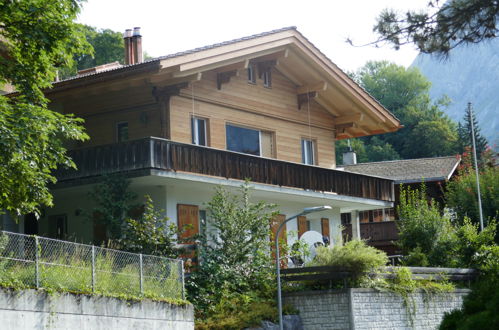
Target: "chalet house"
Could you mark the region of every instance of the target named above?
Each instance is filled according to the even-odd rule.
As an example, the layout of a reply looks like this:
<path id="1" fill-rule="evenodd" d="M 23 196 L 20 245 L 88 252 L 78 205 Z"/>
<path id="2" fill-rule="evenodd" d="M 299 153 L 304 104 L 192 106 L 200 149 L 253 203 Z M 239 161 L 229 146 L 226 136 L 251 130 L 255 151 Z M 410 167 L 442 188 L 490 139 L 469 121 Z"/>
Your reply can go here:
<path id="1" fill-rule="evenodd" d="M 347 172 L 384 177 L 394 180 L 395 188 L 395 208 L 360 211 L 356 216 L 358 221 L 352 221 L 352 213 L 345 213 L 341 215 L 345 236 L 366 239 L 369 244 L 385 251 L 390 255 L 397 254 L 397 247 L 392 243 L 398 239 L 398 232 L 395 220 L 397 216 L 396 207 L 399 203 L 400 191 L 402 186 L 413 189 L 419 189 L 424 181 L 427 197 L 433 199 L 443 206 L 445 185 L 456 173 L 461 160 L 459 156 L 441 157 L 375 162 L 357 164 L 353 162 L 342 167 Z M 356 159 L 350 156 L 345 159 Z M 357 223 L 359 228 L 354 228 Z"/>
<path id="2" fill-rule="evenodd" d="M 53 189 L 55 207 L 46 209 L 39 223 L 28 218 L 16 225 L 5 219 L 3 228 L 86 242 L 98 242 L 106 232 L 97 224 L 87 220 L 81 211 L 93 209 L 87 194 L 104 173 L 124 173 L 132 180 L 131 188 L 140 196 L 151 195 L 157 208 L 165 209 L 168 217 L 180 226 L 193 224 L 189 234 L 199 231 L 201 220 L 206 219 L 205 204 L 210 200 L 216 185 L 222 185 L 233 191 L 247 178 L 251 178 L 254 199 L 276 203 L 281 213 L 280 220 L 310 206 L 331 205 L 332 210 L 300 218 L 287 224 L 287 231 L 305 232 L 312 229 L 334 239 L 341 236 L 341 213 L 393 207 L 394 197 L 393 180 L 374 176 L 336 170 L 335 140 L 397 131 L 401 124 L 393 115 L 344 73 L 294 27 L 289 27 L 144 61 L 142 57 L 140 29 L 125 33 L 126 65 L 115 63 L 86 70 L 75 77 L 55 83 L 46 93 L 54 110 L 84 118 L 89 141 L 71 145 L 69 153 L 79 169 L 57 171 L 58 182 Z"/>

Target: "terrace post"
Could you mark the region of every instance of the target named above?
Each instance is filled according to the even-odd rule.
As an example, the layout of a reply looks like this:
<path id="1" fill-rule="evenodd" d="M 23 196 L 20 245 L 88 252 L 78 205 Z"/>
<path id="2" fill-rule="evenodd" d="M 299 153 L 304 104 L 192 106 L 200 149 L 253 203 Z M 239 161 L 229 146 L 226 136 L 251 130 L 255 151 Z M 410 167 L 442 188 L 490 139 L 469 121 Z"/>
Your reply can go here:
<path id="1" fill-rule="evenodd" d="M 91 254 L 91 278 L 92 292 L 95 292 L 95 247 L 96 246 L 92 245 Z"/>
<path id="2" fill-rule="evenodd" d="M 38 236 L 34 236 L 35 244 L 35 285 L 38 290 L 40 286 L 39 265 L 39 243 Z"/>
<path id="3" fill-rule="evenodd" d="M 140 293 L 142 296 L 143 292 L 143 256 L 141 252 L 139 255 L 139 269 L 140 267 L 139 274 Z"/>

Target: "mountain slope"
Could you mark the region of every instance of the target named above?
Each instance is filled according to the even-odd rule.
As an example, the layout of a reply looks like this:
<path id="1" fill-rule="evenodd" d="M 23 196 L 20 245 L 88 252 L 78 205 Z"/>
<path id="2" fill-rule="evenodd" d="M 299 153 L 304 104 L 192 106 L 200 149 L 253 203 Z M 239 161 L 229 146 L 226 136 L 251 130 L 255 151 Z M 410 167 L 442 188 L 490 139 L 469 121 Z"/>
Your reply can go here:
<path id="1" fill-rule="evenodd" d="M 492 147 L 499 148 L 499 37 L 492 40 L 469 46 L 463 46 L 452 50 L 449 59 L 443 60 L 429 54 L 419 54 L 411 66 L 418 68 L 432 83 L 430 94 L 433 99 L 437 99 L 443 95 L 447 95 L 451 99 L 451 103 L 446 112 L 451 118 L 457 121 L 462 121 L 468 101 L 472 103 L 482 133 L 487 139 Z"/>

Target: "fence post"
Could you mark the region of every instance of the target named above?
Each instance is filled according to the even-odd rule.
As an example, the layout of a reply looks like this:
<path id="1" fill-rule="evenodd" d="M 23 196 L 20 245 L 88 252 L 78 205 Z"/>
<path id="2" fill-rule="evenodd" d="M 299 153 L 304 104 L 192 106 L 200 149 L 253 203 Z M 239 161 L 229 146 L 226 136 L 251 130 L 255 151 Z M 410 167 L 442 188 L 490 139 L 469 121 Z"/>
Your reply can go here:
<path id="1" fill-rule="evenodd" d="M 182 299 L 185 299 L 185 285 L 184 276 L 185 278 L 184 269 L 184 261 L 182 260 L 180 260 L 180 271 L 182 287 L 181 295 Z"/>
<path id="2" fill-rule="evenodd" d="M 92 269 L 91 270 L 91 278 L 92 292 L 95 292 L 95 247 L 96 246 L 92 245 L 91 256 L 91 265 Z"/>
<path id="3" fill-rule="evenodd" d="M 143 292 L 143 256 L 141 252 L 139 255 L 139 261 L 140 275 L 139 273 L 140 279 L 140 293 L 142 296 Z"/>
<path id="4" fill-rule="evenodd" d="M 38 236 L 34 236 L 35 242 L 35 285 L 38 290 L 40 286 L 39 284 L 40 280 L 39 275 L 39 243 Z"/>

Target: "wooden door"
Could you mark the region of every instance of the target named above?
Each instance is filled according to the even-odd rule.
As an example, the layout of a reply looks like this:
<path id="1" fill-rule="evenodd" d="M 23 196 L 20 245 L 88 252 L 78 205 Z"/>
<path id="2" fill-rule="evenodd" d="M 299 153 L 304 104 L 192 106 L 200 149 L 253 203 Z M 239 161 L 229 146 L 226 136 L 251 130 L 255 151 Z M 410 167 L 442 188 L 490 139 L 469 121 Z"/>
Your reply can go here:
<path id="1" fill-rule="evenodd" d="M 329 219 L 327 218 L 321 218 L 321 229 L 323 238 L 325 236 L 329 238 L 330 238 L 330 234 Z"/>
<path id="2" fill-rule="evenodd" d="M 276 257 L 275 252 L 275 238 L 279 227 L 281 223 L 285 221 L 286 216 L 282 214 L 279 214 L 272 219 L 270 225 L 271 233 L 270 238 L 271 242 L 272 258 L 274 261 Z M 281 257 L 283 252 L 282 245 L 287 243 L 286 225 L 284 225 L 279 234 L 279 250 Z M 287 265 L 287 260 L 282 258 L 281 263 L 281 268 L 285 268 Z"/>
<path id="3" fill-rule="evenodd" d="M 298 238 L 300 238 L 307 230 L 307 220 L 306 216 L 300 216 L 297 218 L 298 224 Z"/>

